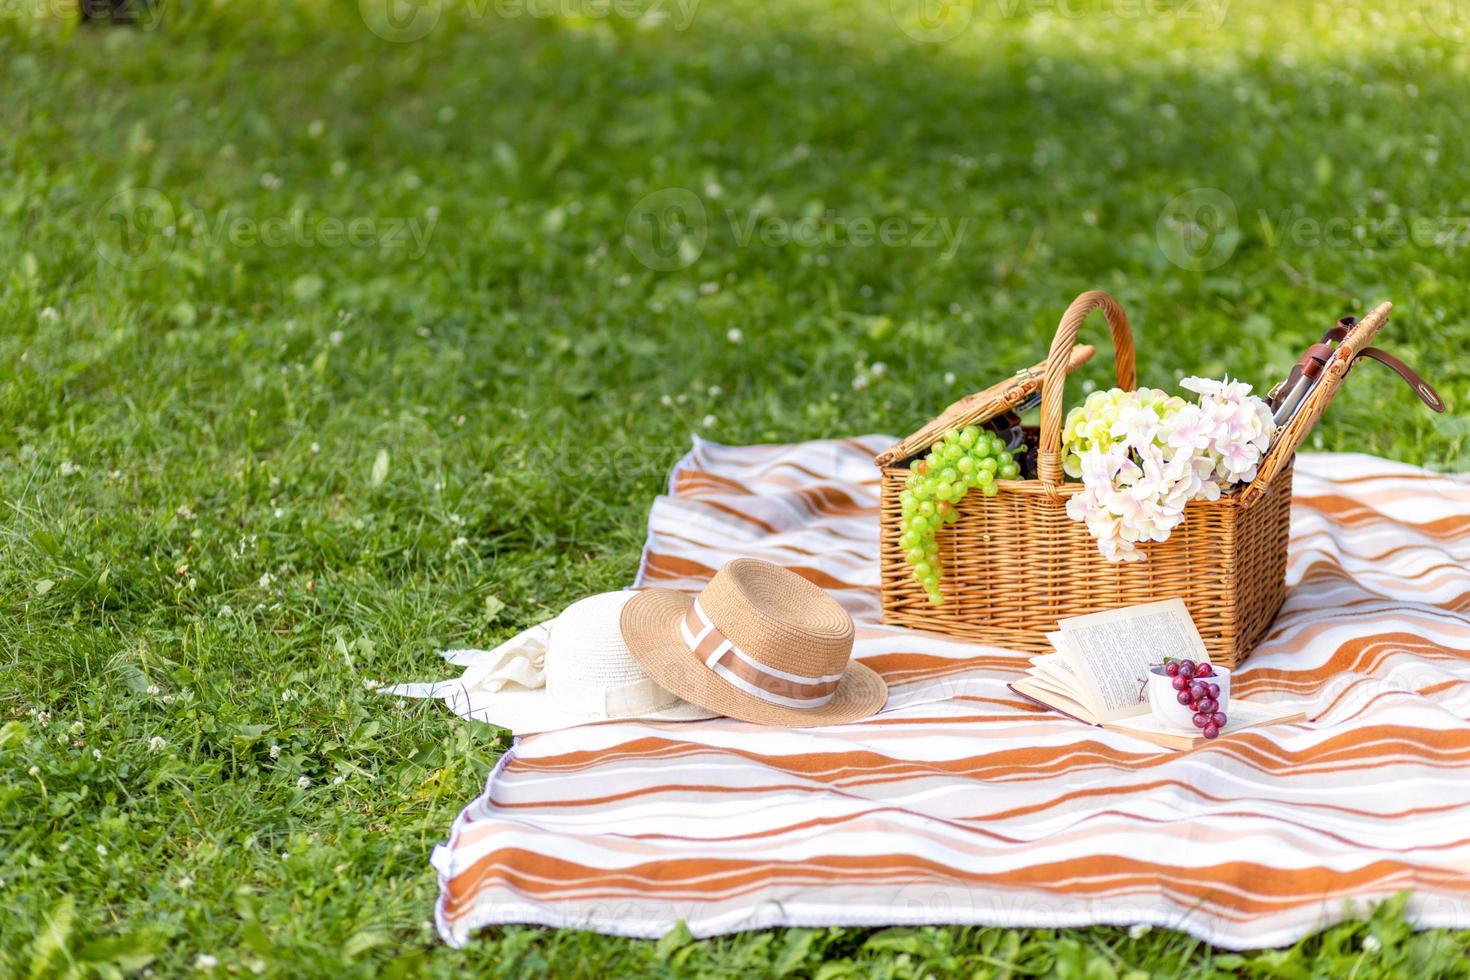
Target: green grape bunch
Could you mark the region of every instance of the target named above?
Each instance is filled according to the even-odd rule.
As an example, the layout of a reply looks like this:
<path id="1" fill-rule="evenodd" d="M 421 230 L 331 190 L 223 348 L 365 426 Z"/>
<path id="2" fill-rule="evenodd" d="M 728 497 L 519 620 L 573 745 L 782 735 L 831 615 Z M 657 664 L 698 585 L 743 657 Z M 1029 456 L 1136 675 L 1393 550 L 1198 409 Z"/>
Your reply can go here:
<path id="1" fill-rule="evenodd" d="M 1019 479 L 1020 468 L 1013 455 L 997 435 L 970 424 L 962 429 L 950 429 L 936 442 L 927 456 L 914 462 L 904 490 L 900 493 L 901 515 L 900 546 L 916 580 L 925 590 L 932 604 L 941 605 L 945 599 L 940 588 L 942 572 L 937 539 L 938 528 L 959 519 L 957 505 L 973 487 L 978 487 L 984 496 L 993 497 L 998 493 L 997 479 Z"/>

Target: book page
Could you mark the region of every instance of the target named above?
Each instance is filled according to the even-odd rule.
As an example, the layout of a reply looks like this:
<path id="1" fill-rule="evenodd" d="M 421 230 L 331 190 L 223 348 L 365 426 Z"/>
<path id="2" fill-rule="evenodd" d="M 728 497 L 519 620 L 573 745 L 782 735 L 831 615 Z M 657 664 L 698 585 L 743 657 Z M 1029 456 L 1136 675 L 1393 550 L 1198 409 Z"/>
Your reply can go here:
<path id="1" fill-rule="evenodd" d="M 1026 673 L 1031 676 L 1048 678 L 1068 689 L 1075 689 L 1077 685 L 1075 675 L 1063 656 L 1058 653 L 1036 656 L 1031 659 L 1031 666 Z"/>
<path id="2" fill-rule="evenodd" d="M 1040 675 L 1029 675 L 1016 683 L 1023 683 L 1027 685 L 1028 690 L 1045 691 L 1057 696 L 1064 697 L 1070 702 L 1075 702 L 1076 694 L 1075 684 L 1060 684 L 1050 678 Z M 1067 708 L 1070 713 L 1077 713 L 1071 709 Z"/>
<path id="3" fill-rule="evenodd" d="M 1037 683 L 1035 678 L 1027 677 L 1011 685 L 1014 691 L 1039 703 L 1046 707 L 1089 725 L 1095 725 L 1096 721 L 1091 716 L 1087 708 L 1074 700 L 1068 695 L 1055 691 L 1048 686 Z"/>
<path id="4" fill-rule="evenodd" d="M 1096 702 L 1095 714 L 1104 722 L 1147 712 L 1146 687 L 1149 666 L 1166 658 L 1204 660 L 1209 656 L 1182 599 L 1136 605 L 1060 621 L 1060 650 L 1087 691 L 1087 700 Z"/>
<path id="5" fill-rule="evenodd" d="M 1078 659 L 1067 651 L 1067 638 L 1058 631 L 1046 635 L 1057 654 L 1057 660 L 1041 666 L 1041 671 L 1052 675 L 1058 683 L 1063 683 L 1076 701 L 1085 706 L 1090 720 L 1096 725 L 1107 710 L 1103 701 L 1103 695 L 1089 676 L 1078 671 Z M 1035 666 L 1028 673 L 1039 673 Z"/>

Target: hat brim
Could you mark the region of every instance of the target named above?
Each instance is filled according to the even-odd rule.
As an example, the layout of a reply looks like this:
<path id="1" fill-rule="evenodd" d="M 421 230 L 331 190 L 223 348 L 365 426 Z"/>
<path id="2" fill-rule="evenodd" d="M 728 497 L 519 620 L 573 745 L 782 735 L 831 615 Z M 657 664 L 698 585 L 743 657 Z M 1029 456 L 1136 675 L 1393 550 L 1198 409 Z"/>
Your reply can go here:
<path id="1" fill-rule="evenodd" d="M 887 685 L 875 671 L 859 662 L 850 661 L 830 701 L 818 708 L 796 708 L 771 704 L 730 685 L 702 663 L 687 647 L 680 633 L 680 624 L 695 600 L 693 595 L 666 589 L 649 589 L 634 596 L 624 607 L 619 620 L 624 640 L 636 662 L 658 685 L 688 702 L 731 718 L 770 726 L 803 727 L 844 724 L 870 717 L 883 708 L 887 699 Z"/>
<path id="2" fill-rule="evenodd" d="M 515 735 L 538 734 L 586 725 L 636 721 L 689 722 L 719 717 L 716 713 L 685 701 L 657 710 L 610 717 L 575 714 L 559 707 L 544 688 L 534 689 L 519 688 L 494 692 L 461 688 L 457 692 L 451 688 L 454 682 L 445 682 L 444 686 L 451 689 L 440 694 L 455 711 L 477 720 L 508 729 Z"/>

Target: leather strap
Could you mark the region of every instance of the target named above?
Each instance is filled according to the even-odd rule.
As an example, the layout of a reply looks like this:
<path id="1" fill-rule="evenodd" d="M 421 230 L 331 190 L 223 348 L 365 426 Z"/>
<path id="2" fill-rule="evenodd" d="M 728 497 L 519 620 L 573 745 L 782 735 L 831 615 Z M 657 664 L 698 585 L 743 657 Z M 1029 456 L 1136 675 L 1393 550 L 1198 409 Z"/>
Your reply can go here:
<path id="1" fill-rule="evenodd" d="M 1346 316 L 1339 319 L 1334 327 L 1323 333 L 1320 343 L 1340 343 L 1357 323 L 1356 317 Z"/>
<path id="2" fill-rule="evenodd" d="M 1377 347 L 1368 347 L 1359 352 L 1359 357 L 1367 357 L 1380 363 L 1392 370 L 1402 378 L 1426 406 L 1439 413 L 1446 412 L 1446 406 L 1438 392 L 1413 369 L 1396 357 Z M 1299 376 L 1300 371 L 1314 355 L 1322 345 L 1340 343 L 1357 323 L 1356 318 L 1349 316 L 1340 319 L 1335 326 L 1324 333 L 1319 344 L 1309 348 L 1292 372 L 1292 377 Z"/>
<path id="3" fill-rule="evenodd" d="M 1440 395 L 1413 369 L 1396 357 L 1376 347 L 1369 347 L 1360 352 L 1360 357 L 1367 357 L 1380 363 L 1397 373 L 1410 387 L 1426 406 L 1439 413 L 1446 412 L 1446 407 Z"/>

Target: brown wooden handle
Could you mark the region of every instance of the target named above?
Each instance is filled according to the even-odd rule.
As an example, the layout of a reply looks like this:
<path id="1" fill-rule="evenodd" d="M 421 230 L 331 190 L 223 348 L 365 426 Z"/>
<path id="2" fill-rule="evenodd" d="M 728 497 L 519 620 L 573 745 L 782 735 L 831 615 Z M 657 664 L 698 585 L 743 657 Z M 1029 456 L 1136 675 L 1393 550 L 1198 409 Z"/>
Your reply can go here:
<path id="1" fill-rule="evenodd" d="M 1387 322 L 1393 305 L 1386 302 L 1379 305 L 1347 333 L 1324 370 L 1324 376 L 1312 389 L 1296 413 L 1275 436 L 1252 482 L 1240 492 L 1241 504 L 1247 504 L 1268 492 L 1272 481 L 1287 465 L 1292 456 L 1328 407 L 1357 356 L 1370 346 L 1372 339 Z"/>
<path id="2" fill-rule="evenodd" d="M 1051 498 L 1060 499 L 1057 489 L 1063 480 L 1061 449 L 1061 429 L 1063 418 L 1063 398 L 1069 355 L 1081 325 L 1092 311 L 1102 309 L 1111 330 L 1117 386 L 1130 391 L 1136 387 L 1135 348 L 1127 317 L 1118 301 L 1108 293 L 1093 290 L 1079 295 L 1063 314 L 1050 349 L 1043 381 L 1038 462 L 1038 476 Z"/>

